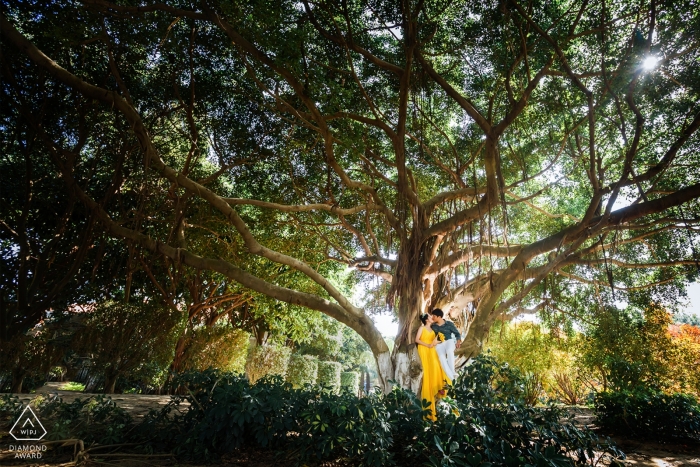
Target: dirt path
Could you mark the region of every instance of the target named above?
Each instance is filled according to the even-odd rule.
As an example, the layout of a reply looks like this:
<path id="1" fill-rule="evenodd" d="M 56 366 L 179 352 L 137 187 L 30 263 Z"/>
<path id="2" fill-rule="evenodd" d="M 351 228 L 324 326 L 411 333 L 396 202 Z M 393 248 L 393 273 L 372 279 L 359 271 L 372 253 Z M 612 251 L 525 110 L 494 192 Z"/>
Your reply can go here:
<path id="1" fill-rule="evenodd" d="M 141 419 L 152 409 L 159 410 L 165 406 L 170 399 L 169 395 L 116 394 L 109 395 L 116 404 L 118 406 L 124 409 L 137 421 Z M 62 398 L 64 402 L 70 403 L 77 399 L 84 399 L 93 396 L 97 396 L 97 394 L 91 394 L 74 391 L 67 391 L 61 390 L 58 388 L 66 383 L 50 382 L 37 390 L 35 394 L 20 394 L 20 399 L 25 405 L 39 395 L 46 397 L 57 396 Z M 189 407 L 189 403 L 183 401 L 180 406 L 184 408 Z"/>

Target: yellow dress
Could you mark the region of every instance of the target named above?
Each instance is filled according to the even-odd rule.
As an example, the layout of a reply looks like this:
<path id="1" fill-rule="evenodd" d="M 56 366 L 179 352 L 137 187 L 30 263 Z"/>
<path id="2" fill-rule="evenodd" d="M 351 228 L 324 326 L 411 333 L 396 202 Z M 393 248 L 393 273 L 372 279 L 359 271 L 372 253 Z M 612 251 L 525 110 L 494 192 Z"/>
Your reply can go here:
<path id="1" fill-rule="evenodd" d="M 423 378 L 421 392 L 421 398 L 429 401 L 431 413 L 428 417 L 434 421 L 436 420 L 435 401 L 438 396 L 438 392 L 444 389 L 446 384 L 451 385 L 451 381 L 447 376 L 440 363 L 436 349 L 417 344 L 417 349 L 423 368 Z M 435 332 L 424 327 L 420 337 L 420 340 L 426 343 L 431 343 L 435 338 Z"/>

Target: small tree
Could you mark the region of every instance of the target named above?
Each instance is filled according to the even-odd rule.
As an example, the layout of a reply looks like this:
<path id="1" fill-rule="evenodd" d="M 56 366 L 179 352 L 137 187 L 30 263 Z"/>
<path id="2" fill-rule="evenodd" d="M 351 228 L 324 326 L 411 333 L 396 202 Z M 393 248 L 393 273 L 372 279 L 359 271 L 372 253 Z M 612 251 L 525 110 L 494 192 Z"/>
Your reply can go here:
<path id="1" fill-rule="evenodd" d="M 541 376 L 545 375 L 555 362 L 554 347 L 551 336 L 544 332 L 539 324 L 525 322 L 521 323 L 508 323 L 501 325 L 502 327 L 494 329 L 488 344 L 488 348 L 498 360 L 512 365 L 525 374 L 536 374 Z"/>
<path id="2" fill-rule="evenodd" d="M 687 385 L 688 377 L 684 376 L 686 367 L 692 366 L 692 361 L 686 361 L 687 356 L 679 340 L 674 338 L 669 331 L 672 320 L 671 315 L 658 305 L 652 304 L 641 313 L 632 309 L 620 310 L 609 308 L 599 315 L 598 320 L 587 334 L 582 360 L 585 365 L 600 372 L 605 383 L 603 389 L 630 390 L 643 386 L 668 391 L 683 390 Z"/>
<path id="3" fill-rule="evenodd" d="M 171 361 L 178 328 L 183 323 L 182 314 L 165 307 L 160 307 L 154 304 L 139 304 L 112 302 L 101 303 L 87 318 L 85 330 L 75 334 L 74 349 L 83 354 L 92 354 L 94 364 L 105 377 L 104 393 L 114 393 L 117 377 L 125 374 L 146 376 L 167 366 Z"/>
<path id="4" fill-rule="evenodd" d="M 505 323 L 496 328 L 493 333 L 487 347 L 497 359 L 516 368 L 524 375 L 533 398 L 537 399 L 542 389 L 547 395 L 569 404 L 579 404 L 583 399 L 588 389 L 586 384 L 590 382 L 589 371 L 577 362 L 580 352 L 582 334 L 563 335 L 553 330 L 546 332 L 543 325 L 529 322 Z"/>

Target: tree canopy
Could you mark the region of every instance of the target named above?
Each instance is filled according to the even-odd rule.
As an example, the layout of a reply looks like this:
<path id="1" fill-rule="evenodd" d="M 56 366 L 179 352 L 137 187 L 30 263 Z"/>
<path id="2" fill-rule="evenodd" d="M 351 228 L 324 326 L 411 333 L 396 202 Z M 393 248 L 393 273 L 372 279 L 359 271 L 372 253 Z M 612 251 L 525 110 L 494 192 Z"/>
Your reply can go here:
<path id="1" fill-rule="evenodd" d="M 2 14 L 3 157 L 6 163 L 20 168 L 30 147 L 54 179 L 62 178 L 66 192 L 112 238 L 120 238 L 177 269 L 185 266 L 217 275 L 246 293 L 322 312 L 354 329 L 372 348 L 383 384 L 394 378 L 411 387 L 412 337 L 419 313 L 440 306 L 467 332 L 460 354 L 475 356 L 496 319 L 542 310 L 564 317 L 617 300 L 633 301 L 676 292 L 700 270 L 696 251 L 700 174 L 697 170 L 700 120 L 700 14 L 692 1 L 401 1 L 174 1 L 165 3 L 94 0 L 51 2 L 9 2 Z M 365 310 L 350 300 L 353 281 L 377 293 L 396 311 L 401 328 L 392 354 Z M 11 217 L 3 217 L 3 237 L 13 252 L 22 247 Z M 21 211 L 19 199 L 8 212 Z"/>

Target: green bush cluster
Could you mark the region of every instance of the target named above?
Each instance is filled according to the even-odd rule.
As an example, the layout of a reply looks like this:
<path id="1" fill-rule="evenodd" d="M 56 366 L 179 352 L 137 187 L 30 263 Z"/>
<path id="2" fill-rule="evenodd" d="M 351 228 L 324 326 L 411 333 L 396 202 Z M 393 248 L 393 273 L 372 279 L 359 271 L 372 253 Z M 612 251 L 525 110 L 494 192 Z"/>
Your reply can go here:
<path id="1" fill-rule="evenodd" d="M 246 373 L 251 382 L 254 383 L 259 379 L 265 376 L 272 375 L 280 375 L 283 379 L 287 372 L 291 352 L 291 348 L 275 345 L 261 345 L 253 347 L 249 353 L 246 365 Z"/>
<path id="2" fill-rule="evenodd" d="M 211 326 L 199 326 L 193 329 L 186 338 L 182 369 L 203 371 L 208 368 L 217 368 L 223 371 L 230 371 L 236 373 L 244 372 L 246 361 L 246 357 L 249 345 L 249 333 L 235 328 L 228 323 L 218 324 Z"/>
<path id="3" fill-rule="evenodd" d="M 254 383 L 265 376 L 279 375 L 295 389 L 301 388 L 307 385 L 317 385 L 324 387 L 337 394 L 342 387 L 348 387 L 353 393 L 358 389 L 360 376 L 358 372 L 350 372 L 342 373 L 342 364 L 338 362 L 326 361 L 319 361 L 317 356 L 296 353 L 291 355 L 290 348 L 272 344 L 254 347 L 249 353 L 246 368 L 246 374 L 250 382 Z"/>
<path id="4" fill-rule="evenodd" d="M 318 369 L 318 375 L 317 384 L 325 388 L 329 388 L 331 392 L 338 393 L 341 386 L 341 374 L 342 368 L 340 363 L 334 362 L 319 362 Z"/>
<path id="5" fill-rule="evenodd" d="M 108 399 L 100 398 L 66 404 L 59 400 L 39 404 L 39 417 L 51 425 L 50 431 L 64 438 L 81 438 L 99 444 L 135 443 L 146 452 L 174 452 L 179 460 L 213 461 L 223 455 L 249 448 L 271 450 L 298 464 L 341 460 L 344 465 L 379 466 L 402 465 L 457 466 L 545 466 L 588 465 L 602 454 L 609 459 L 624 455 L 607 441 L 603 442 L 592 432 L 561 421 L 564 412 L 554 407 L 536 408 L 528 406 L 523 399 L 523 382 L 518 373 L 486 356 L 477 359 L 455 383 L 451 399 L 446 398 L 438 407 L 438 421 L 433 423 L 426 419 L 427 410 L 412 392 L 397 387 L 387 395 L 377 391 L 362 399 L 347 390 L 337 394 L 311 386 L 295 389 L 278 376 L 264 377 L 252 385 L 245 377 L 215 370 L 182 373 L 173 379 L 172 385 L 186 389 L 186 395 L 172 397 L 168 405 L 159 412 L 152 411 L 137 425 Z M 0 406 L 13 422 L 21 411 L 20 401 L 7 399 Z"/>
<path id="6" fill-rule="evenodd" d="M 76 399 L 70 403 L 66 403 L 60 398 L 44 399 L 41 395 L 30 402 L 47 431 L 46 440 L 80 439 L 86 444 L 98 443 L 103 444 L 113 444 L 122 443 L 129 439 L 135 424 L 129 413 L 117 405 L 109 396 L 99 395 L 90 397 Z M 8 394 L 0 398 L 0 428 L 4 423 L 9 429 L 24 411 L 24 406 L 18 397 Z"/>
<path id="7" fill-rule="evenodd" d="M 316 356 L 293 354 L 290 358 L 287 374 L 286 381 L 291 384 L 293 388 L 300 388 L 309 385 L 313 385 L 317 382 L 319 362 Z"/>
<path id="8" fill-rule="evenodd" d="M 349 372 L 342 372 L 340 381 L 341 389 L 346 390 L 352 393 L 357 393 L 359 388 L 360 382 L 360 372 L 351 371 Z"/>
<path id="9" fill-rule="evenodd" d="M 487 357 L 480 357 L 455 383 L 452 399 L 446 399 L 439 407 L 438 421 L 434 423 L 425 419 L 426 411 L 412 392 L 398 388 L 386 395 L 378 391 L 361 399 L 346 390 L 338 394 L 310 387 L 295 389 L 278 377 L 266 377 L 252 385 L 243 377 L 213 371 L 183 375 L 177 383 L 190 389 L 185 396 L 176 396 L 158 417 L 152 415 L 143 424 L 150 424 L 149 433 L 158 433 L 161 446 L 174 450 L 181 459 L 213 459 L 241 448 L 272 449 L 299 463 L 341 459 L 350 465 L 376 466 L 395 465 L 422 465 L 445 466 L 585 465 L 602 453 L 609 457 L 623 457 L 622 453 L 608 442 L 601 442 L 594 433 L 560 421 L 564 413 L 555 407 L 535 408 L 527 406 L 523 398 L 522 382 L 516 373 Z M 181 404 L 189 401 L 189 409 L 180 414 Z"/>
<path id="10" fill-rule="evenodd" d="M 625 390 L 602 392 L 597 395 L 595 401 L 595 408 L 597 420 L 601 427 L 616 432 L 635 436 L 666 439 L 695 440 L 700 442 L 700 405 L 693 396 L 685 394 L 666 394 L 658 390 L 646 388 L 638 388 L 634 390 Z"/>

